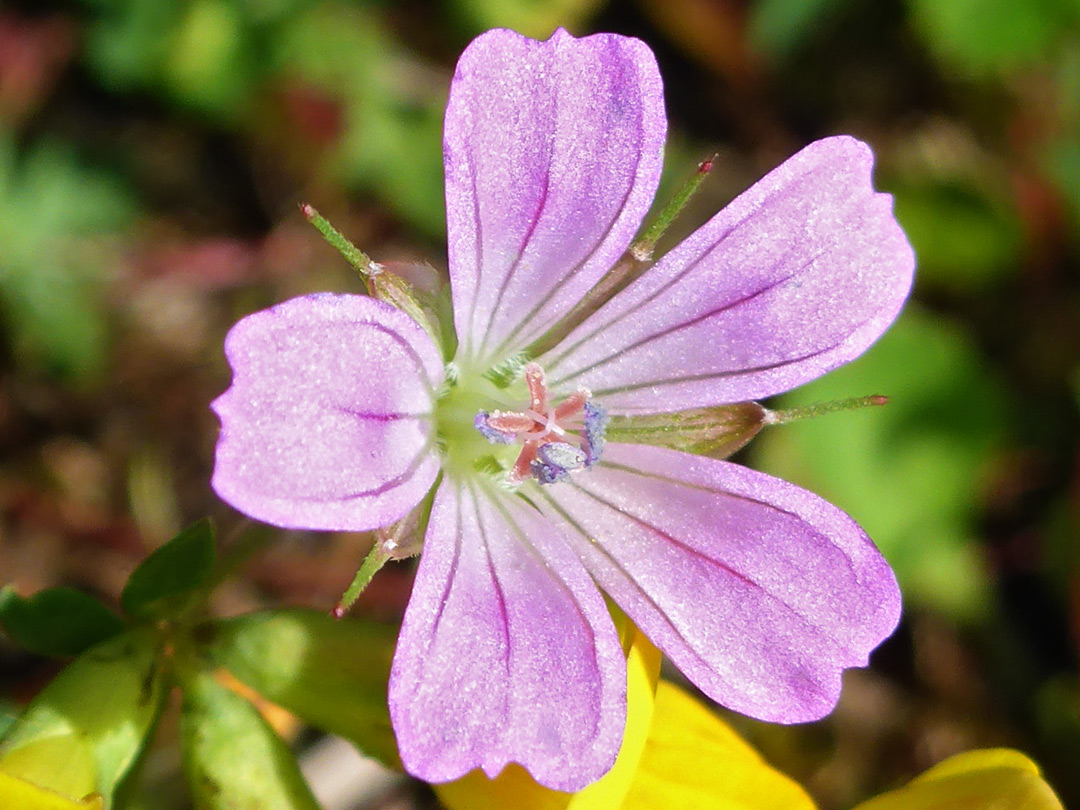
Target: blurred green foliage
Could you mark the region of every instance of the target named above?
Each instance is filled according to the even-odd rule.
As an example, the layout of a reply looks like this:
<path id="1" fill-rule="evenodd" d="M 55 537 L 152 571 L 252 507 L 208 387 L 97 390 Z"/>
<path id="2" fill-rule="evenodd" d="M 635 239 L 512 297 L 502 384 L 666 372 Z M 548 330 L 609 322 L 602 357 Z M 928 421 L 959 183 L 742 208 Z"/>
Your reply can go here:
<path id="1" fill-rule="evenodd" d="M 186 772 L 196 807 L 207 810 L 231 810 L 235 808 L 258 808 L 262 810 L 320 810 L 290 750 L 250 702 L 219 683 L 207 674 L 199 673 L 185 680 L 181 730 Z"/>
<path id="2" fill-rule="evenodd" d="M 442 167 L 440 151 L 430 146 L 441 143 L 442 114 L 448 86 L 445 77 L 410 54 L 398 43 L 377 17 L 357 9 L 320 3 L 297 17 L 276 43 L 276 55 L 284 67 L 339 101 L 342 132 L 338 143 L 329 156 L 324 171 L 381 196 L 399 216 L 429 235 L 442 236 L 446 227 L 442 197 Z"/>
<path id="3" fill-rule="evenodd" d="M 0 295 L 14 348 L 21 360 L 73 378 L 98 373 L 105 361 L 107 329 L 100 292 L 107 270 L 88 248 L 90 238 L 122 228 L 133 214 L 133 202 L 117 177 L 79 163 L 71 147 L 48 139 L 22 151 L 17 148 L 14 135 L 0 127 L 0 263 Z"/>
<path id="4" fill-rule="evenodd" d="M 38 695 L 0 744 L 0 770 L 76 800 L 96 792 L 103 796 L 108 808 L 120 783 L 134 765 L 144 745 L 151 725 L 157 718 L 165 691 L 162 686 L 160 666 L 151 634 L 143 628 L 104 643 L 83 654 Z"/>
<path id="5" fill-rule="evenodd" d="M 241 681 L 275 703 L 321 727 L 355 743 L 366 753 L 395 768 L 400 766 L 387 706 L 386 691 L 397 633 L 393 626 L 338 621 L 325 614 L 295 610 L 278 610 L 248 615 L 217 623 L 207 648 L 210 655 Z"/>
<path id="6" fill-rule="evenodd" d="M 1080 9 L 1073 0 L 956 0 L 937 2 L 933 0 L 911 0 L 911 9 L 915 24 L 928 45 L 945 65 L 972 77 L 1005 73 L 1043 61 L 1058 42 L 1063 30 L 1080 22 Z"/>
<path id="7" fill-rule="evenodd" d="M 993 199 L 972 183 L 927 180 L 895 189 L 894 210 L 919 258 L 919 280 L 921 284 L 940 286 L 960 294 L 1006 278 L 1014 271 L 1024 249 L 1022 229 L 1010 200 Z"/>
<path id="8" fill-rule="evenodd" d="M 9 586 L 0 590 L 0 626 L 8 636 L 22 647 L 38 654 L 62 657 L 79 655 L 91 647 L 115 637 L 125 629 L 122 621 L 102 603 L 75 589 L 60 587 L 43 590 L 28 598 L 21 597 Z"/>

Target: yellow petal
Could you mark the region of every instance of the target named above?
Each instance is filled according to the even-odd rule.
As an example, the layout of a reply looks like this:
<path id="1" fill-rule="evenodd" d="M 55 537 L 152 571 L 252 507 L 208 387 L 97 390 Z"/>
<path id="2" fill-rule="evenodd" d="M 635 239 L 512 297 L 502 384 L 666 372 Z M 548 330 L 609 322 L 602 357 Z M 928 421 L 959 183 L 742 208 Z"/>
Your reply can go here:
<path id="1" fill-rule="evenodd" d="M 619 807 L 628 789 L 645 746 L 653 713 L 653 696 L 659 676 L 661 654 L 644 635 L 631 625 L 623 628 L 625 634 L 630 634 L 628 657 L 628 715 L 624 737 L 617 760 L 611 771 L 598 781 L 577 793 L 558 792 L 538 785 L 522 767 L 512 763 L 494 779 L 488 779 L 482 771 L 476 769 L 455 782 L 433 786 L 440 800 L 450 810 L 598 810 L 613 810 Z"/>
<path id="2" fill-rule="evenodd" d="M 1020 752 L 1008 749 L 987 749 L 965 752 L 945 760 L 921 775 L 904 787 L 876 797 L 857 806 L 854 810 L 1064 810 L 1062 805 L 1048 784 L 1042 779 L 1038 766 Z"/>
<path id="3" fill-rule="evenodd" d="M 707 707 L 673 684 L 661 680 L 656 694 L 653 725 L 633 783 L 621 810 L 651 810 L 656 807 L 680 810 L 816 810 L 813 801 L 798 784 L 766 763 L 758 753 Z"/>
<path id="4" fill-rule="evenodd" d="M 26 744 L 0 755 L 0 771 L 10 777 L 47 790 L 48 794 L 72 797 L 81 797 L 97 791 L 97 776 L 92 749 L 78 733 L 71 732 L 35 739 Z M 20 807 L 20 805 L 0 803 L 0 807 Z"/>
<path id="5" fill-rule="evenodd" d="M 21 810 L 102 810 L 103 804 L 100 796 L 93 796 L 77 801 L 0 771 L 0 807 Z"/>

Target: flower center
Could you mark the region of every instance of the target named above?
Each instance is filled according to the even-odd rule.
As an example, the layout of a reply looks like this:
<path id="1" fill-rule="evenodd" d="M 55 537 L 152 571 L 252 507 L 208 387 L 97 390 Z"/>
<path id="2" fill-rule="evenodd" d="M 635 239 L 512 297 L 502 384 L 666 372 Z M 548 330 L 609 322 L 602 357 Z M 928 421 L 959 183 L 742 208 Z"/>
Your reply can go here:
<path id="1" fill-rule="evenodd" d="M 529 394 L 529 407 L 521 412 L 481 411 L 475 416 L 474 427 L 492 444 L 520 443 L 523 447 L 508 475 L 510 483 L 517 484 L 530 477 L 545 485 L 566 479 L 573 472 L 590 467 L 600 459 L 608 417 L 604 408 L 591 400 L 590 391 L 580 388 L 555 406 L 550 402 L 544 372 L 537 363 L 528 363 L 523 370 Z"/>

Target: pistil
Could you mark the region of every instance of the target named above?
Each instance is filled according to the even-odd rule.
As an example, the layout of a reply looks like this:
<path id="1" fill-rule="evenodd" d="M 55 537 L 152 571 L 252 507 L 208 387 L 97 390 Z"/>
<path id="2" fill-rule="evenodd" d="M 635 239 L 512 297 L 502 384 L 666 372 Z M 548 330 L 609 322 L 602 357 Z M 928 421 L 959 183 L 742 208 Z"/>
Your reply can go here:
<path id="1" fill-rule="evenodd" d="M 523 411 L 495 411 L 478 413 L 474 421 L 475 428 L 491 443 L 506 444 L 521 442 L 522 448 L 508 475 L 509 483 L 517 485 L 530 476 L 544 485 L 564 480 L 573 472 L 589 467 L 599 459 L 606 416 L 602 407 L 590 401 L 591 393 L 585 389 L 576 390 L 556 405 L 551 404 L 543 370 L 537 363 L 528 363 L 523 370 L 529 396 L 529 407 Z"/>

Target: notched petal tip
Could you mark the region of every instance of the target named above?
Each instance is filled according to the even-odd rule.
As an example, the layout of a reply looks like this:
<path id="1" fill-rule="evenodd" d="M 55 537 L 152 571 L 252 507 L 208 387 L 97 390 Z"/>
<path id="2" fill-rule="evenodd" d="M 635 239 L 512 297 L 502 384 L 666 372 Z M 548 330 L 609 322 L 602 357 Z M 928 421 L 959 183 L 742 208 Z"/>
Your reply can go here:
<path id="1" fill-rule="evenodd" d="M 659 70 L 650 50 L 640 41 L 605 33 L 579 39 L 559 30 L 546 42 L 536 42 L 508 30 L 495 30 L 475 39 L 461 56 L 451 88 L 444 131 L 449 262 L 461 362 L 483 370 L 528 344 L 564 315 L 624 252 L 648 209 L 660 177 L 666 126 Z"/>
<path id="2" fill-rule="evenodd" d="M 321 294 L 294 299 L 244 318 L 231 329 L 224 347 L 234 374 L 231 387 L 211 404 L 222 423 L 211 485 L 223 500 L 254 518 L 285 527 L 340 530 L 376 528 L 400 517 L 422 498 L 438 472 L 438 460 L 433 451 L 432 400 L 443 373 L 439 352 L 429 337 L 404 313 L 380 302 L 361 296 Z"/>
<path id="3" fill-rule="evenodd" d="M 760 399 L 801 385 L 853 359 L 867 349 L 892 323 L 911 290 L 915 256 L 892 212 L 891 196 L 875 191 L 872 184 L 873 155 L 867 145 L 846 135 L 812 143 L 754 185 L 568 336 L 564 343 L 541 358 L 556 389 L 585 385 L 615 413 L 659 413 Z"/>
<path id="4" fill-rule="evenodd" d="M 617 633 L 593 583 L 553 526 L 516 497 L 444 478 L 435 499 L 424 549 L 394 660 L 389 693 L 390 710 L 404 765 L 411 774 L 430 782 L 451 781 L 478 767 L 492 777 L 513 761 L 522 765 L 542 784 L 555 790 L 576 791 L 603 775 L 613 764 L 620 744 L 626 711 L 626 664 Z"/>
<path id="5" fill-rule="evenodd" d="M 720 704 L 762 720 L 785 723 L 815 720 L 831 711 L 839 696 L 842 669 L 866 664 L 870 651 L 894 631 L 899 618 L 900 594 L 891 569 L 861 529 L 846 514 L 806 490 L 740 466 L 658 447 L 610 444 L 605 459 L 587 474 L 540 492 L 539 508 L 563 527 L 570 542 L 598 583 L 690 680 Z"/>

